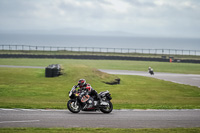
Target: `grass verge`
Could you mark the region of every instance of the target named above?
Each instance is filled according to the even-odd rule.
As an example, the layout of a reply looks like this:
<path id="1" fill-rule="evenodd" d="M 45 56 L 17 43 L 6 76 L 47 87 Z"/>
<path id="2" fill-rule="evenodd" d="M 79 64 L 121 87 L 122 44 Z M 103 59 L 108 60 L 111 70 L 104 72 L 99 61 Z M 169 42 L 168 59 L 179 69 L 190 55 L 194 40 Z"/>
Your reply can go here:
<path id="1" fill-rule="evenodd" d="M 161 64 L 153 62 L 112 61 L 90 60 L 64 60 L 50 59 L 0 59 L 2 65 L 48 66 L 50 64 L 63 64 L 65 74 L 59 77 L 51 78 L 45 78 L 45 73 L 44 69 L 16 68 L 0 68 L 0 108 L 40 108 L 44 109 L 49 108 L 62 109 L 66 109 L 66 103 L 68 99 L 68 92 L 74 84 L 75 85 L 80 78 L 85 78 L 97 92 L 108 90 L 111 92 L 113 98 L 112 101 L 114 105 L 114 109 L 135 109 L 133 108 L 142 109 L 187 109 L 200 108 L 200 89 L 197 87 L 188 86 L 147 77 L 135 76 L 117 75 L 121 80 L 121 85 L 108 85 L 102 82 L 106 81 L 110 81 L 116 78 L 116 76 L 100 72 L 94 68 L 113 69 L 121 69 L 142 70 L 149 66 L 149 63 L 153 65 L 160 65 L 160 71 L 164 70 L 164 68 L 169 71 L 172 67 L 170 63 Z M 175 68 L 176 72 L 180 70 L 186 70 L 197 73 L 199 72 L 198 64 L 190 65 L 192 64 L 178 64 L 180 69 Z M 191 66 L 195 69 L 190 70 Z"/>

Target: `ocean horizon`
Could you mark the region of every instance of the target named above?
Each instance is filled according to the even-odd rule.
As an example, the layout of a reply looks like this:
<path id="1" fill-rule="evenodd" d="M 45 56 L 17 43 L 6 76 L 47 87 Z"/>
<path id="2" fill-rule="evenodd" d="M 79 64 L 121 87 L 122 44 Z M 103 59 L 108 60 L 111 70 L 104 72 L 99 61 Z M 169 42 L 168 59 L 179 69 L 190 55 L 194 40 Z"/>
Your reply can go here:
<path id="1" fill-rule="evenodd" d="M 109 48 L 120 48 L 141 49 L 169 49 L 188 50 L 200 50 L 200 38 L 168 38 L 142 37 L 120 36 L 94 36 L 72 35 L 42 35 L 20 34 L 0 34 L 0 45 L 19 45 L 40 46 L 61 47 L 88 47 Z"/>

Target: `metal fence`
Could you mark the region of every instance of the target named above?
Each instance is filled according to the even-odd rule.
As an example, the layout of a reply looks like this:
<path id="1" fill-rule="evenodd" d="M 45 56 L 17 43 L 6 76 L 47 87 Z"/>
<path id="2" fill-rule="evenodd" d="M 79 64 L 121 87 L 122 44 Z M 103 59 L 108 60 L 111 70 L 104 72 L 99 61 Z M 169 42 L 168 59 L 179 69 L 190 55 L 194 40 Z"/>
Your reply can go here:
<path id="1" fill-rule="evenodd" d="M 75 52 L 80 52 L 103 53 L 117 53 L 132 54 L 136 53 L 143 54 L 151 54 L 168 55 L 188 55 L 199 56 L 200 54 L 200 50 L 192 50 L 174 49 L 144 49 L 126 48 L 111 48 L 93 47 L 62 47 L 44 46 L 38 46 L 20 45 L 0 45 L 0 50 L 3 51 L 27 51 L 25 52 L 32 51 L 58 51 Z"/>

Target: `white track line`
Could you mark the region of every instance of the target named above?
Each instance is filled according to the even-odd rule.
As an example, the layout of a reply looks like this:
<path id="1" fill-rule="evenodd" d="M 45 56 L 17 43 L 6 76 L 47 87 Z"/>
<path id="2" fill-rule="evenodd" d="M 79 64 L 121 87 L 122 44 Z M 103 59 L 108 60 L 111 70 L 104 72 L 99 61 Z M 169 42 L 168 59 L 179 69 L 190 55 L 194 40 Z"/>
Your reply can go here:
<path id="1" fill-rule="evenodd" d="M 129 111 L 184 111 L 193 110 L 200 111 L 200 109 L 115 109 L 112 111 L 120 111 L 124 112 Z M 48 111 L 46 112 L 51 111 L 55 112 L 53 111 L 57 112 L 68 111 L 68 109 L 62 109 L 64 110 L 58 109 L 10 109 L 0 108 L 0 111 L 45 111 L 43 112 Z"/>

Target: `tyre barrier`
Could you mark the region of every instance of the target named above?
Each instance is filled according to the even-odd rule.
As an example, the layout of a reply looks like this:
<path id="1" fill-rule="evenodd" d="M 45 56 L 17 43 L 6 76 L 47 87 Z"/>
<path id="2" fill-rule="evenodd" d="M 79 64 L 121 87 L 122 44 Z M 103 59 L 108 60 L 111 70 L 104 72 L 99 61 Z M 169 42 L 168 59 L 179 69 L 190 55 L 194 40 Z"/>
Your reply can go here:
<path id="1" fill-rule="evenodd" d="M 48 66 L 45 68 L 45 77 L 56 77 L 60 75 L 61 75 L 61 66 L 58 64 L 52 64 Z"/>
<path id="2" fill-rule="evenodd" d="M 101 60 L 128 60 L 145 61 L 150 61 L 165 62 L 169 62 L 169 59 L 166 58 L 166 60 L 163 56 L 163 58 L 140 57 L 136 57 L 122 56 L 108 56 L 92 55 L 33 55 L 17 54 L 0 54 L 0 58 L 47 58 L 64 59 L 84 59 Z M 179 62 L 186 63 L 200 63 L 200 60 L 177 60 L 175 58 L 173 62 L 177 62 L 181 63 Z"/>

